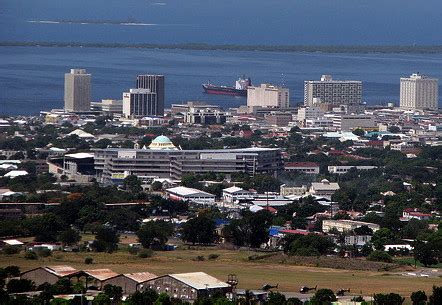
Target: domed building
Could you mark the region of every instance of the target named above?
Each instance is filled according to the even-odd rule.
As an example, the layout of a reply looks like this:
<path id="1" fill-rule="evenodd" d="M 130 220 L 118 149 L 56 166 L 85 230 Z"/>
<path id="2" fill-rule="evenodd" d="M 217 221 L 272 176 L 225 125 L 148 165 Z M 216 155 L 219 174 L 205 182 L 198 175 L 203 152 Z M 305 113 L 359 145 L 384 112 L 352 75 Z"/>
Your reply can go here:
<path id="1" fill-rule="evenodd" d="M 178 149 L 167 136 L 161 135 L 160 135 L 153 140 L 149 146 L 149 149 L 154 150 L 178 150 Z"/>

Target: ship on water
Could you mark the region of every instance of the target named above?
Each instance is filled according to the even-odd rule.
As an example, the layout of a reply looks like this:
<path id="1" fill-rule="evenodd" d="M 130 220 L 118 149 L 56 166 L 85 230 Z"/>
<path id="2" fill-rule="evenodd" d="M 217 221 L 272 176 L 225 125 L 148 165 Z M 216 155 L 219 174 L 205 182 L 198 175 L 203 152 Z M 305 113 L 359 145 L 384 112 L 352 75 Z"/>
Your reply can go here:
<path id="1" fill-rule="evenodd" d="M 202 84 L 205 93 L 210 94 L 224 95 L 239 96 L 247 96 L 247 88 L 252 85 L 251 80 L 250 78 L 246 78 L 244 75 L 243 77 L 238 79 L 235 84 L 235 86 L 225 86 L 215 85 L 209 82 L 206 84 Z"/>

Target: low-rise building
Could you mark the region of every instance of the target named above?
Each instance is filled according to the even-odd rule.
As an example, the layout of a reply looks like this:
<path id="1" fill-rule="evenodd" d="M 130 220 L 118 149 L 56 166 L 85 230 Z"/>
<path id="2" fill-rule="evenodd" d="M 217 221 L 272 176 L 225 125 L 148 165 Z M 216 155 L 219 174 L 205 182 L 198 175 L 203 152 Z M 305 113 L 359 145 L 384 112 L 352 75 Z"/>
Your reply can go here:
<path id="1" fill-rule="evenodd" d="M 333 229 L 335 229 L 339 231 L 340 232 L 347 232 L 352 231 L 357 228 L 364 226 L 366 226 L 373 230 L 373 232 L 374 232 L 380 229 L 380 225 L 366 222 L 349 220 L 335 220 L 329 219 L 327 220 L 323 220 L 322 225 L 322 231 L 325 232 L 329 232 Z"/>
<path id="2" fill-rule="evenodd" d="M 331 197 L 334 193 L 340 189 L 339 184 L 334 182 L 330 182 L 326 179 L 324 179 L 320 182 L 314 182 L 311 184 L 310 191 L 309 189 L 310 194 L 317 196 Z"/>
<path id="3" fill-rule="evenodd" d="M 197 203 L 212 204 L 215 202 L 215 195 L 197 189 L 180 186 L 178 187 L 170 188 L 166 190 L 167 197 L 172 200 L 177 201 L 193 202 Z"/>
<path id="4" fill-rule="evenodd" d="M 235 186 L 224 189 L 222 194 L 223 202 L 229 203 L 233 203 L 240 200 L 249 200 L 253 199 L 253 193 L 247 190 L 246 190 Z"/>
<path id="5" fill-rule="evenodd" d="M 284 170 L 287 171 L 295 171 L 306 174 L 319 174 L 320 167 L 318 163 L 312 162 L 286 162 L 284 165 Z"/>
<path id="6" fill-rule="evenodd" d="M 401 221 L 408 221 L 412 219 L 423 220 L 429 220 L 432 216 L 432 214 L 428 213 L 424 213 L 415 208 L 408 208 L 403 210 L 403 216 L 401 217 Z"/>
<path id="7" fill-rule="evenodd" d="M 77 274 L 80 271 L 70 266 L 66 266 L 60 265 L 58 266 L 48 266 L 35 268 L 24 272 L 21 274 L 20 278 L 30 280 L 34 282 L 36 286 L 38 286 L 46 282 L 50 284 L 54 284 L 62 278 L 69 278 Z"/>
<path id="8" fill-rule="evenodd" d="M 288 186 L 285 184 L 284 184 L 280 186 L 280 195 L 285 197 L 286 196 L 302 196 L 306 194 L 308 190 L 307 186 L 304 185 L 299 187 L 300 186 Z"/>
<path id="9" fill-rule="evenodd" d="M 372 237 L 371 235 L 348 235 L 350 236 L 345 236 L 345 245 L 350 246 L 354 246 L 361 247 L 370 242 Z"/>
<path id="10" fill-rule="evenodd" d="M 287 112 L 272 112 L 270 113 L 265 115 L 265 120 L 269 125 L 273 125 L 281 127 L 285 127 L 289 125 L 289 123 L 293 120 L 293 116 L 291 113 Z"/>
<path id="11" fill-rule="evenodd" d="M 191 273 L 171 274 L 158 277 L 146 282 L 145 287 L 155 290 L 158 294 L 165 293 L 171 297 L 180 299 L 184 301 L 193 302 L 199 298 L 215 294 L 224 295 L 227 293 L 231 292 L 231 286 L 225 282 L 223 282 L 203 272 L 193 272 Z"/>
<path id="12" fill-rule="evenodd" d="M 370 170 L 377 168 L 377 166 L 328 166 L 328 172 L 332 174 L 345 174 L 349 171 L 354 168 L 357 170 L 361 170 L 365 171 Z"/>

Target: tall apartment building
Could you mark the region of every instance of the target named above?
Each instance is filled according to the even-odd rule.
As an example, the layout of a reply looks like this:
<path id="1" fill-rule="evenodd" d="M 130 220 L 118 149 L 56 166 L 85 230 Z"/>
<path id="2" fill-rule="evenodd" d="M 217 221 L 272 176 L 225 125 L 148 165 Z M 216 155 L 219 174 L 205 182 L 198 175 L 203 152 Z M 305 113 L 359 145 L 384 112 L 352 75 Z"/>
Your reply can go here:
<path id="1" fill-rule="evenodd" d="M 65 74 L 64 102 L 64 109 L 68 111 L 90 111 L 91 95 L 91 74 L 87 74 L 85 69 L 71 69 L 70 72 Z"/>
<path id="2" fill-rule="evenodd" d="M 130 89 L 130 92 L 123 92 L 123 114 L 127 117 L 157 116 L 162 116 L 164 112 L 164 108 L 159 109 L 159 106 L 157 102 L 157 94 L 152 92 L 148 89 Z"/>
<path id="3" fill-rule="evenodd" d="M 322 103 L 328 103 L 333 105 L 350 104 L 361 104 L 362 100 L 362 81 L 345 80 L 343 81 L 333 80 L 330 75 L 322 75 L 321 80 L 317 81 L 312 80 L 304 82 L 304 106 L 312 106 L 319 102 Z"/>
<path id="4" fill-rule="evenodd" d="M 158 115 L 164 115 L 165 91 L 165 79 L 164 75 L 137 75 L 136 88 L 139 89 L 148 89 L 151 93 L 156 93 L 155 102 Z"/>
<path id="5" fill-rule="evenodd" d="M 431 110 L 438 110 L 438 79 L 432 78 L 422 75 L 418 73 L 414 73 L 409 78 L 400 78 L 400 107 L 405 109 L 414 110 L 418 109 L 422 110 L 426 109 Z"/>
<path id="6" fill-rule="evenodd" d="M 284 87 L 269 85 L 271 84 L 262 84 L 259 86 L 249 86 L 247 90 L 247 106 L 250 108 L 256 107 L 271 108 L 275 108 L 284 109 L 289 108 L 289 89 Z"/>

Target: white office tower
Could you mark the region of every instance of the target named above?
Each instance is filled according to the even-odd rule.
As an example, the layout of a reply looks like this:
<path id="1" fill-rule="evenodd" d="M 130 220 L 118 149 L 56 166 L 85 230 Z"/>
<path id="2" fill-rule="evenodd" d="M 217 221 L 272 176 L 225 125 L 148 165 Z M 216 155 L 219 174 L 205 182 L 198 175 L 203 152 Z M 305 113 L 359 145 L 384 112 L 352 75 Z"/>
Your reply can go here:
<path id="1" fill-rule="evenodd" d="M 271 108 L 275 108 L 284 109 L 289 108 L 289 89 L 283 87 L 275 86 L 268 84 L 262 84 L 259 86 L 249 86 L 247 89 L 247 106 L 250 108 L 256 107 Z"/>
<path id="2" fill-rule="evenodd" d="M 70 72 L 65 74 L 65 83 L 64 102 L 65 104 L 64 109 L 67 111 L 79 112 L 84 111 L 89 111 L 91 104 L 91 74 L 87 74 L 85 69 L 71 69 Z"/>
<path id="3" fill-rule="evenodd" d="M 162 110 L 158 108 L 157 97 L 156 93 L 152 92 L 148 89 L 130 89 L 130 91 L 123 93 L 123 114 L 127 117 L 157 116 L 161 116 Z"/>
<path id="4" fill-rule="evenodd" d="M 429 78 L 425 76 L 418 73 L 414 73 L 408 78 L 400 78 L 400 107 L 404 109 L 413 110 L 438 110 L 438 79 L 433 78 Z"/>
<path id="5" fill-rule="evenodd" d="M 328 103 L 333 105 L 352 104 L 362 104 L 362 82 L 353 80 L 333 80 L 331 75 L 322 75 L 321 80 L 319 81 L 312 80 L 304 82 L 304 106 L 312 106 L 318 103 Z"/>

